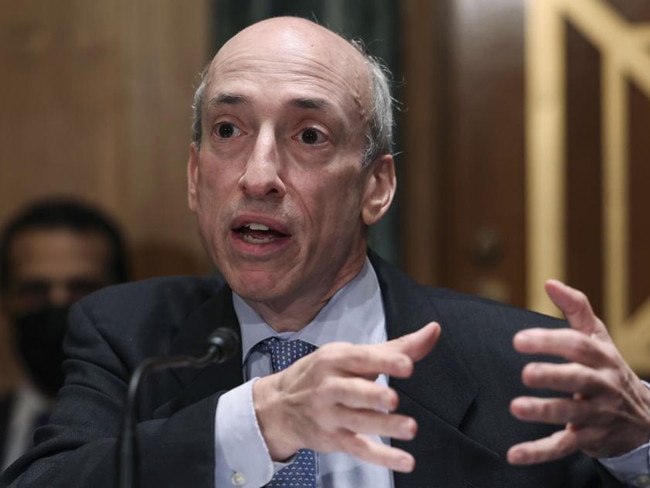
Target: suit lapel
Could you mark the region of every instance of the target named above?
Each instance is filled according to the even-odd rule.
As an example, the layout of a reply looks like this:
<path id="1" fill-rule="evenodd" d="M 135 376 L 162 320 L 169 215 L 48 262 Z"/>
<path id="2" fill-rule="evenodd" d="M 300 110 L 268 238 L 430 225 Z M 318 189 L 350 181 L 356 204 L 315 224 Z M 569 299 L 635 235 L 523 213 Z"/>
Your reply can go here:
<path id="1" fill-rule="evenodd" d="M 493 468 L 495 463 L 500 463 L 499 456 L 461 433 L 462 424 L 478 394 L 478 383 L 455 348 L 454 344 L 446 332 L 443 322 L 441 336 L 433 351 L 415 365 L 414 375 L 407 379 L 390 378 L 390 384 L 397 392 L 400 398 L 399 412 L 414 418 L 418 423 L 418 434 L 413 441 L 392 440 L 392 445 L 413 454 L 416 460 L 416 468 L 413 473 L 405 474 L 395 473 L 395 486 L 421 486 L 426 480 L 426 486 L 455 487 L 473 486 L 468 481 L 468 465 L 474 466 L 472 473 L 480 472 L 483 477 L 482 483 L 475 486 L 500 486 L 498 479 L 490 479 L 500 475 Z M 421 286 L 370 252 L 369 254 L 380 284 L 385 311 L 388 340 L 393 339 L 417 330 L 429 322 L 438 320 L 441 315 L 430 297 Z M 485 470 L 476 471 L 478 466 L 486 466 Z M 436 480 L 437 485 L 431 485 L 431 480 Z"/>
<path id="2" fill-rule="evenodd" d="M 441 324 L 442 332 L 440 339 L 432 352 L 416 364 L 414 374 L 409 379 L 391 379 L 390 383 L 398 392 L 454 427 L 458 427 L 478 392 L 478 383 L 456 351 L 453 344 L 445 333 L 445 324 Z M 416 331 L 429 322 L 437 320 L 440 315 L 429 296 L 423 293 L 422 287 L 372 254 L 370 254 L 373 266 L 377 273 L 381 289 L 385 311 L 388 340 Z"/>
<path id="3" fill-rule="evenodd" d="M 196 402 L 214 393 L 229 390 L 243 383 L 241 345 L 236 355 L 232 358 L 221 364 L 214 363 L 204 368 L 200 369 L 189 367 L 172 370 L 172 375 L 175 379 L 176 387 L 172 397 L 163 405 L 155 410 L 154 417 L 166 416 L 186 406 Z M 210 333 L 219 327 L 226 327 L 232 329 L 240 336 L 239 324 L 233 307 L 231 289 L 226 285 L 219 290 L 215 296 L 207 301 L 191 313 L 183 323 L 178 334 L 172 343 L 169 352 L 171 356 L 190 356 L 199 357 L 205 355 L 207 348 L 207 339 Z"/>

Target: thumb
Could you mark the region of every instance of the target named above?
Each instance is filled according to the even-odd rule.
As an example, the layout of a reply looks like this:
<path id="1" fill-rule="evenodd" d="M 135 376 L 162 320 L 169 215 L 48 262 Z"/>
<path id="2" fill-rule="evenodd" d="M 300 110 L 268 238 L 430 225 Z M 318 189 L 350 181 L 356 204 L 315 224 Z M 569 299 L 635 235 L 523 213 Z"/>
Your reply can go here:
<path id="1" fill-rule="evenodd" d="M 409 334 L 400 337 L 387 342 L 384 345 L 392 350 L 406 354 L 414 362 L 418 361 L 427 355 L 433 349 L 439 338 L 441 331 L 440 325 L 435 322 L 430 322 L 418 330 Z"/>

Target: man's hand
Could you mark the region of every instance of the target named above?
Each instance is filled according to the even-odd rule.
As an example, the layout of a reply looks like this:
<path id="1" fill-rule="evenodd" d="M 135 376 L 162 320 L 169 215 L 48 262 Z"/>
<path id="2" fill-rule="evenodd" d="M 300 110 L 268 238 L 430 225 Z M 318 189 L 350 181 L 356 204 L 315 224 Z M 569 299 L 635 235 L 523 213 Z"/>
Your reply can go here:
<path id="1" fill-rule="evenodd" d="M 604 325 L 594 314 L 587 298 L 584 294 L 557 281 L 551 280 L 546 283 L 546 290 L 550 298 L 564 313 L 572 328 L 563 330 L 530 329 L 517 333 L 514 339 L 514 348 L 520 352 L 534 354 L 538 353 L 558 356 L 570 361 L 564 364 L 530 363 L 523 369 L 522 376 L 525 385 L 536 388 L 545 388 L 572 394 L 570 398 L 545 399 L 532 397 L 520 397 L 513 400 L 510 409 L 514 416 L 525 421 L 564 425 L 564 429 L 546 438 L 514 445 L 508 452 L 508 461 L 518 465 L 540 463 L 560 458 L 580 450 L 592 457 L 610 457 L 622 455 L 647 442 L 650 436 L 650 391 L 631 370 L 613 343 Z"/>
<path id="2" fill-rule="evenodd" d="M 380 373 L 401 378 L 409 377 L 413 373 L 414 364 L 432 350 L 440 334 L 440 326 L 431 322 L 418 331 L 383 344 L 373 345 L 329 344 L 302 358 L 283 371 L 257 380 L 253 388 L 253 397 L 258 421 L 272 458 L 277 461 L 286 459 L 303 447 L 322 452 L 343 451 L 363 460 L 382 465 L 397 471 L 411 472 L 415 462 L 411 455 L 399 449 L 370 440 L 366 435 L 376 435 L 409 440 L 416 435 L 417 425 L 414 419 L 393 413 L 398 406 L 398 395 L 393 389 L 374 383 Z"/>

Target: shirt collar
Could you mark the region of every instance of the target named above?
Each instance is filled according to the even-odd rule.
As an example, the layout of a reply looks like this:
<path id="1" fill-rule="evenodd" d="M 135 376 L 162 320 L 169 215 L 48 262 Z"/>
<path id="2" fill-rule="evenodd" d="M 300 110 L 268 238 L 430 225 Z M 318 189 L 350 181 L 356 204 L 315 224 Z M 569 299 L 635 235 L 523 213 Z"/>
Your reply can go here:
<path id="1" fill-rule="evenodd" d="M 233 300 L 234 308 L 240 324 L 242 336 L 243 358 L 247 358 L 251 349 L 262 340 L 271 337 L 277 337 L 290 340 L 299 339 L 319 347 L 329 342 L 347 342 L 355 344 L 372 344 L 385 342 L 386 337 L 384 311 L 379 284 L 374 270 L 367 257 L 363 267 L 358 275 L 336 292 L 311 322 L 297 332 L 278 333 L 267 324 L 252 307 L 245 302 L 240 296 L 233 292 Z"/>

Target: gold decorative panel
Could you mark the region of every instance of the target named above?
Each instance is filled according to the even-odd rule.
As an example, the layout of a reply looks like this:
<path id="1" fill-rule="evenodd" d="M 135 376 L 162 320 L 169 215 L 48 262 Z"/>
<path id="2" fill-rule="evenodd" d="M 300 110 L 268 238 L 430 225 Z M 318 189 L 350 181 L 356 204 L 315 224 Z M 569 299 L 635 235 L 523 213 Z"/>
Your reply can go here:
<path id="1" fill-rule="evenodd" d="M 602 0 L 529 0 L 527 4 L 526 33 L 527 119 L 527 177 L 528 305 L 532 309 L 548 313 L 557 313 L 544 293 L 543 284 L 547 278 L 565 279 L 567 267 L 566 242 L 566 162 L 565 25 L 568 21 L 599 51 L 601 58 L 601 82 L 603 178 L 603 292 L 604 298 L 603 317 L 614 339 L 626 358 L 638 372 L 650 373 L 650 297 L 632 312 L 627 311 L 630 266 L 629 247 L 629 96 L 628 87 L 630 83 L 650 98 L 650 25 L 626 21 L 609 3 Z"/>

